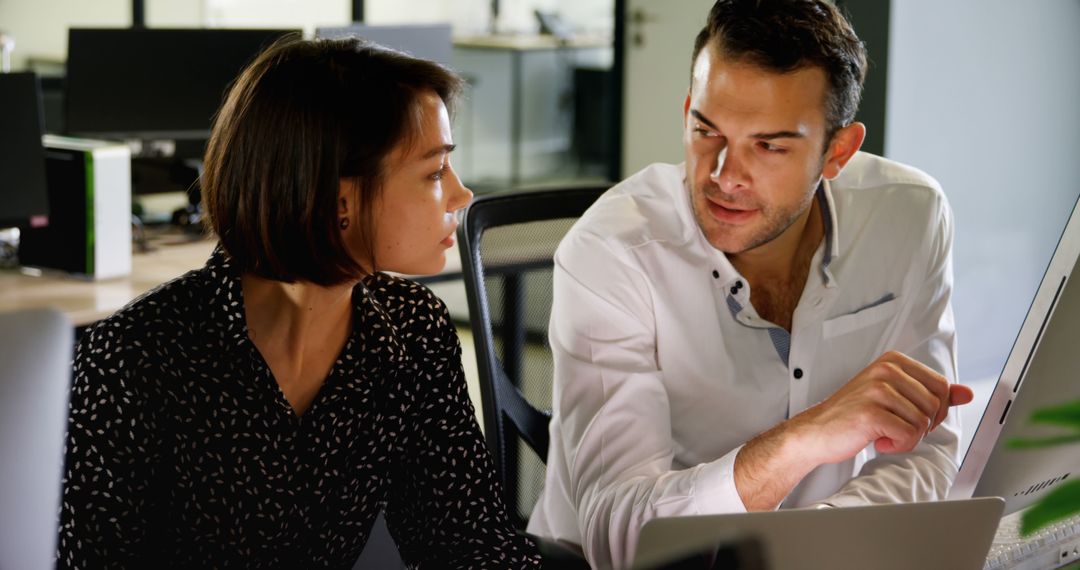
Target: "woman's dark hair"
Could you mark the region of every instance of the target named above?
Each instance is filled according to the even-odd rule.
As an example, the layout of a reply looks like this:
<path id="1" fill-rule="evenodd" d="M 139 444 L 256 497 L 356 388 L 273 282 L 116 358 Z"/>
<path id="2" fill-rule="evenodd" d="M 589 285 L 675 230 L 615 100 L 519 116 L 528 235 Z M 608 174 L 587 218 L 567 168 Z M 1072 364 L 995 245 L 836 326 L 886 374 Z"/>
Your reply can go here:
<path id="1" fill-rule="evenodd" d="M 867 64 L 865 47 L 841 12 L 827 0 L 718 0 L 710 11 L 707 22 L 696 39 L 691 62 L 692 68 L 703 48 L 710 46 L 723 56 L 746 62 L 777 73 L 786 73 L 810 66 L 821 67 L 828 78 L 828 89 L 825 102 L 826 144 L 839 129 L 853 121 L 859 105 Z"/>
<path id="2" fill-rule="evenodd" d="M 433 90 L 449 108 L 462 87 L 461 79 L 443 66 L 357 39 L 305 40 L 290 34 L 261 52 L 238 76 L 217 113 L 205 157 L 201 194 L 209 225 L 239 270 L 270 279 L 291 282 L 302 280 L 324 285 L 340 284 L 362 276 L 366 270 L 348 252 L 339 227 L 338 196 L 342 178 L 358 182 L 357 216 L 353 219 L 374 264 L 373 214 L 388 156 L 399 143 L 409 144 L 419 129 L 420 114 L 419 97 Z"/>

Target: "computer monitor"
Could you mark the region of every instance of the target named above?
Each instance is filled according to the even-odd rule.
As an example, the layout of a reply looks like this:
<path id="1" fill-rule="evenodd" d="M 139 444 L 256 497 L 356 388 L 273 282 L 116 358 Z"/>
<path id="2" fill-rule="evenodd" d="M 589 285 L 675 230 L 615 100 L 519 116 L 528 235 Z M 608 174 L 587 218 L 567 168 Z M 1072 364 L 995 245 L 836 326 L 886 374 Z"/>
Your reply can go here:
<path id="1" fill-rule="evenodd" d="M 242 69 L 260 51 L 280 36 L 300 30 L 268 29 L 255 30 L 227 29 L 74 29 L 69 29 L 65 101 L 66 110 L 65 125 L 68 134 L 93 137 L 140 139 L 204 139 L 208 137 L 214 116 L 228 87 Z"/>
<path id="2" fill-rule="evenodd" d="M 45 153 L 42 141 L 43 129 L 43 115 L 39 79 L 32 73 L 0 74 L 0 228 L 45 225 L 49 211 L 46 180 Z"/>
<path id="3" fill-rule="evenodd" d="M 350 37 L 359 37 L 396 50 L 404 52 L 416 57 L 433 61 L 445 65 L 450 65 L 452 53 L 452 43 L 451 26 L 447 24 L 413 25 L 371 25 L 356 23 L 348 26 L 336 27 L 320 27 L 316 29 L 316 37 L 331 39 Z"/>
<path id="4" fill-rule="evenodd" d="M 1075 341 L 1080 337 L 1080 268 L 1077 263 L 1080 252 L 1080 208 L 1075 205 L 973 438 L 949 497 L 964 498 L 974 496 L 1000 496 L 1006 499 L 1005 513 L 1009 514 L 1034 503 L 1068 479 L 1080 475 L 1080 453 L 1074 448 L 1055 446 L 1033 448 L 1018 448 L 1008 443 L 1016 439 L 1038 439 L 1063 435 L 1063 429 L 1030 422 L 1034 411 L 1080 400 L 1080 352 Z"/>

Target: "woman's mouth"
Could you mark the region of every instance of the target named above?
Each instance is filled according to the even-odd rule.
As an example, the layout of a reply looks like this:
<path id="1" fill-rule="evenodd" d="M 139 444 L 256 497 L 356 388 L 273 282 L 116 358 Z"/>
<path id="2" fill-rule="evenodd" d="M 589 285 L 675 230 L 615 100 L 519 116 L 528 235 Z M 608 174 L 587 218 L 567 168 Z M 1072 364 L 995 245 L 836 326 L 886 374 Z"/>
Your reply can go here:
<path id="1" fill-rule="evenodd" d="M 453 247 L 455 242 L 455 238 L 456 232 L 452 232 L 444 238 L 440 243 L 444 246 L 448 248 Z"/>

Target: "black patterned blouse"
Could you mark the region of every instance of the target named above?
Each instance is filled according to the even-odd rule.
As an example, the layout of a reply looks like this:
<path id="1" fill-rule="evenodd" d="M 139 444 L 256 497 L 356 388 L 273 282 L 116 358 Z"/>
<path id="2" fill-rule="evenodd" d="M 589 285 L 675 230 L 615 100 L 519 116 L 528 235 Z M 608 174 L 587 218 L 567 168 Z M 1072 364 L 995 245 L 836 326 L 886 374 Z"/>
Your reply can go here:
<path id="1" fill-rule="evenodd" d="M 247 334 L 239 276 L 219 248 L 204 267 L 156 288 L 87 332 L 76 351 L 59 541 L 60 568 L 244 567 L 249 568 L 351 568 L 359 556 L 380 509 L 406 563 L 421 568 L 517 568 L 539 566 L 535 545 L 514 531 L 505 514 L 493 466 L 478 429 L 462 376 L 458 340 L 443 304 L 422 285 L 378 273 L 353 290 L 354 326 L 343 350 L 309 409 L 297 417 Z"/>

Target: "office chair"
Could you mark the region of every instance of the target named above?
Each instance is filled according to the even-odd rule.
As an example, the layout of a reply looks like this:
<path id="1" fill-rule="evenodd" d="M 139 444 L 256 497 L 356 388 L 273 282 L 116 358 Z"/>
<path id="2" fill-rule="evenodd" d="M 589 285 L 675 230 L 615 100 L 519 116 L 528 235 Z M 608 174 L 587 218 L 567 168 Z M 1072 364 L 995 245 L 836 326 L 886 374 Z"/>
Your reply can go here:
<path id="1" fill-rule="evenodd" d="M 478 197 L 467 209 L 457 232 L 477 358 L 486 439 L 504 489 L 506 503 L 517 526 L 523 529 L 543 484 L 549 439 L 548 428 L 551 407 L 553 366 L 547 338 L 547 327 L 551 301 L 554 250 L 575 221 L 608 188 L 607 184 L 562 189 L 495 194 Z"/>

